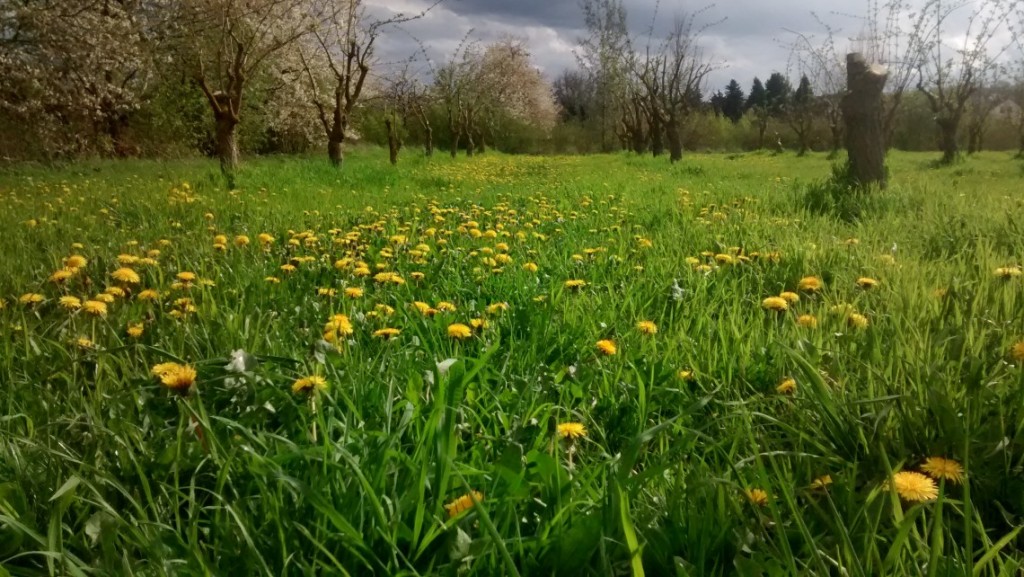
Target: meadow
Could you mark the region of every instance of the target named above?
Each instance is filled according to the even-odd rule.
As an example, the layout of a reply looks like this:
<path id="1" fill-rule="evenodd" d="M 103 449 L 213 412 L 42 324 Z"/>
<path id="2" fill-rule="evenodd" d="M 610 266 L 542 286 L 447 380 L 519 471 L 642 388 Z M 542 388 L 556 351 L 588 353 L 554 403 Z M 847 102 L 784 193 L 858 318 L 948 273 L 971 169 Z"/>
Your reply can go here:
<path id="1" fill-rule="evenodd" d="M 892 153 L 890 187 L 854 202 L 819 194 L 832 165 L 821 155 L 689 155 L 679 164 L 636 156 L 407 158 L 393 168 L 379 149 L 356 149 L 339 172 L 318 157 L 249 159 L 229 191 L 209 160 L 86 162 L 61 168 L 19 166 L 0 174 L 0 575 L 966 575 L 1019 576 L 1024 559 L 1024 279 L 1024 162 L 986 152 L 952 167 L 934 168 L 934 154 Z"/>

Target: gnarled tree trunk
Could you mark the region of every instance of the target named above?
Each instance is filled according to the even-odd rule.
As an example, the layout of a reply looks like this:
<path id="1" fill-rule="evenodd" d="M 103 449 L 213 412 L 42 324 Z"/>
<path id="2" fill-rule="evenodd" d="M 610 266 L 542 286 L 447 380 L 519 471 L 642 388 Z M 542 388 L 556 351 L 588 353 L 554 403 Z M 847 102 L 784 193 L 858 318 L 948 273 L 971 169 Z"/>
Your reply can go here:
<path id="1" fill-rule="evenodd" d="M 849 166 L 851 175 L 859 184 L 865 186 L 875 182 L 884 187 L 886 178 L 885 169 L 886 141 L 883 129 L 882 110 L 882 93 L 889 74 L 885 67 L 877 64 L 869 65 L 861 53 L 849 53 L 847 57 L 847 92 L 843 97 L 841 105 L 846 129 L 846 146 L 849 157 Z"/>
<path id="2" fill-rule="evenodd" d="M 665 129 L 668 142 L 670 157 L 670 162 L 674 163 L 682 159 L 682 141 L 680 133 L 678 119 L 671 113 L 667 120 Z"/>
<path id="3" fill-rule="evenodd" d="M 939 129 L 940 147 L 943 153 L 942 164 L 950 164 L 956 161 L 959 157 L 960 151 L 959 152 L 958 138 L 960 119 L 957 117 L 943 117 L 936 119 Z"/>
<path id="4" fill-rule="evenodd" d="M 225 113 L 215 113 L 215 127 L 216 149 L 222 173 L 229 177 L 233 176 L 239 165 L 239 155 L 235 130 L 238 123 L 237 119 L 229 111 Z"/>

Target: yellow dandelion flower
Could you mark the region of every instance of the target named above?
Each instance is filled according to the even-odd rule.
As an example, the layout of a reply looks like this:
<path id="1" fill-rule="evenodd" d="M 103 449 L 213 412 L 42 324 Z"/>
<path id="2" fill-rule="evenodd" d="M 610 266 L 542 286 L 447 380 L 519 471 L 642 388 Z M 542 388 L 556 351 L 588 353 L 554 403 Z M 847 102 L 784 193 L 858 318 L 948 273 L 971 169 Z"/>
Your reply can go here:
<path id="1" fill-rule="evenodd" d="M 250 238 L 246 235 L 237 235 L 234 239 L 234 244 L 238 247 L 244 247 L 250 244 Z"/>
<path id="2" fill-rule="evenodd" d="M 1011 346 L 1010 351 L 1010 357 L 1015 361 L 1019 362 L 1024 361 L 1024 340 L 1017 342 Z"/>
<path id="3" fill-rule="evenodd" d="M 579 290 L 587 285 L 586 281 L 582 280 L 574 279 L 568 280 L 564 283 L 565 288 L 572 290 Z"/>
<path id="4" fill-rule="evenodd" d="M 72 296 L 62 296 L 59 300 L 59 305 L 63 308 L 70 310 L 75 310 L 80 309 L 82 305 L 81 301 L 78 297 Z"/>
<path id="5" fill-rule="evenodd" d="M 780 293 L 779 297 L 788 302 L 786 303 L 793 304 L 799 302 L 800 298 L 798 294 L 794 292 L 787 291 Z"/>
<path id="6" fill-rule="evenodd" d="M 496 315 L 503 311 L 510 309 L 508 303 L 504 302 L 500 302 L 498 303 L 494 303 L 487 306 L 486 309 L 487 314 Z"/>
<path id="7" fill-rule="evenodd" d="M 861 277 L 857 279 L 856 284 L 859 288 L 866 290 L 875 288 L 879 285 L 879 281 L 875 279 L 868 277 Z"/>
<path id="8" fill-rule="evenodd" d="M 848 325 L 854 328 L 858 329 L 862 329 L 866 328 L 869 324 L 868 318 L 862 314 L 856 313 L 852 313 L 848 315 L 847 320 Z"/>
<path id="9" fill-rule="evenodd" d="M 805 314 L 801 315 L 797 318 L 797 324 L 802 327 L 807 328 L 816 328 L 818 325 L 818 319 L 813 315 Z"/>
<path id="10" fill-rule="evenodd" d="M 614 341 L 607 339 L 603 339 L 596 342 L 595 346 L 600 353 L 607 356 L 611 356 L 617 354 L 617 347 Z"/>
<path id="11" fill-rule="evenodd" d="M 111 286 L 104 289 L 104 294 L 109 295 L 115 297 L 124 298 L 127 294 L 125 290 L 120 287 L 115 286 Z"/>
<path id="12" fill-rule="evenodd" d="M 752 488 L 745 491 L 745 495 L 747 499 L 752 505 L 760 507 L 767 505 L 769 496 L 766 491 L 758 488 Z"/>
<path id="13" fill-rule="evenodd" d="M 188 391 L 195 383 L 197 376 L 196 370 L 191 365 L 182 365 L 175 363 L 162 363 L 153 367 L 152 373 L 160 379 L 162 385 L 176 392 L 182 393 Z"/>
<path id="14" fill-rule="evenodd" d="M 435 308 L 441 312 L 456 312 L 456 307 L 453 303 L 445 301 L 440 301 L 442 302 L 438 302 Z"/>
<path id="15" fill-rule="evenodd" d="M 798 283 L 798 289 L 807 292 L 815 292 L 821 290 L 823 283 L 818 277 L 812 276 L 808 276 L 800 279 Z"/>
<path id="16" fill-rule="evenodd" d="M 85 267 L 89 261 L 85 257 L 76 254 L 68 257 L 64 259 L 64 266 L 70 269 L 79 269 Z"/>
<path id="17" fill-rule="evenodd" d="M 353 326 L 347 315 L 341 314 L 334 314 L 325 325 L 324 330 L 324 339 L 330 342 L 337 342 L 342 337 L 351 335 L 355 332 Z"/>
<path id="18" fill-rule="evenodd" d="M 287 263 L 280 266 L 279 269 L 283 272 L 287 274 L 293 273 L 297 270 L 295 265 Z"/>
<path id="19" fill-rule="evenodd" d="M 48 280 L 53 283 L 58 284 L 63 283 L 74 275 L 73 269 L 64 268 L 56 271 L 51 274 Z"/>
<path id="20" fill-rule="evenodd" d="M 826 488 L 833 483 L 833 481 L 830 475 L 826 474 L 813 480 L 809 487 L 812 489 L 822 489 Z"/>
<path id="21" fill-rule="evenodd" d="M 776 391 L 780 394 L 791 394 L 795 392 L 797 388 L 797 383 L 795 379 L 791 378 L 786 378 L 776 387 Z"/>
<path id="22" fill-rule="evenodd" d="M 409 276 L 415 281 L 421 281 L 425 278 L 425 274 L 417 271 L 418 272 L 412 272 Z"/>
<path id="23" fill-rule="evenodd" d="M 538 265 L 533 262 L 527 262 L 522 265 L 522 269 L 528 272 L 532 273 L 536 273 L 539 269 Z"/>
<path id="24" fill-rule="evenodd" d="M 680 380 L 687 381 L 693 380 L 695 377 L 694 371 L 686 369 L 677 371 L 677 376 Z"/>
<path id="25" fill-rule="evenodd" d="M 763 308 L 767 310 L 778 311 L 778 312 L 787 311 L 789 307 L 789 303 L 782 297 L 767 297 L 761 303 Z"/>
<path id="26" fill-rule="evenodd" d="M 364 292 L 362 288 L 356 287 L 347 287 L 344 292 L 345 296 L 349 298 L 360 298 L 364 296 Z"/>
<path id="27" fill-rule="evenodd" d="M 655 335 L 658 331 L 657 325 L 651 321 L 643 320 L 638 322 L 636 326 L 638 331 L 646 335 Z"/>
<path id="28" fill-rule="evenodd" d="M 273 284 L 278 284 L 281 282 L 279 278 L 273 276 L 269 276 L 264 278 L 264 281 Z"/>
<path id="29" fill-rule="evenodd" d="M 961 464 L 957 461 L 940 457 L 931 457 L 926 459 L 920 469 L 934 479 L 939 480 L 945 479 L 950 481 L 955 484 L 962 484 L 964 477 L 964 470 Z"/>
<path id="30" fill-rule="evenodd" d="M 328 383 L 323 377 L 317 376 L 308 376 L 296 380 L 292 385 L 291 389 L 294 394 L 311 393 L 315 391 L 322 391 L 328 389 Z"/>
<path id="31" fill-rule="evenodd" d="M 337 292 L 335 288 L 328 288 L 322 287 L 317 290 L 318 296 L 323 296 L 332 297 L 336 296 Z"/>
<path id="32" fill-rule="evenodd" d="M 116 301 L 116 298 L 114 294 L 104 292 L 96 295 L 93 298 L 94 301 L 98 301 L 106 304 L 110 304 Z"/>
<path id="33" fill-rule="evenodd" d="M 487 328 L 489 324 L 487 320 L 483 318 L 474 318 L 470 320 L 470 326 L 475 330 L 480 331 Z"/>
<path id="34" fill-rule="evenodd" d="M 584 438 L 588 435 L 586 428 L 582 423 L 574 422 L 568 422 L 564 423 L 561 423 L 556 426 L 556 433 L 558 437 L 573 440 L 580 438 Z"/>
<path id="35" fill-rule="evenodd" d="M 111 277 L 117 281 L 127 284 L 139 284 L 141 280 L 137 272 L 136 272 L 130 268 L 122 267 L 112 272 Z"/>
<path id="36" fill-rule="evenodd" d="M 480 503 L 484 498 L 483 494 L 475 490 L 470 493 L 460 496 L 444 506 L 449 518 L 453 518 L 474 507 L 476 503 Z"/>
<path id="37" fill-rule="evenodd" d="M 891 484 L 887 484 L 887 487 L 892 486 L 902 499 L 909 501 L 928 501 L 936 499 L 938 495 L 938 490 L 934 480 L 921 473 L 910 471 L 902 471 L 894 474 L 890 480 Z"/>
<path id="38" fill-rule="evenodd" d="M 36 293 L 27 293 L 19 296 L 19 303 L 30 306 L 41 303 L 46 299 L 43 295 Z"/>
<path id="39" fill-rule="evenodd" d="M 449 337 L 456 339 L 466 339 L 472 336 L 472 329 L 467 325 L 459 323 L 455 323 L 448 326 L 447 333 Z"/>
<path id="40" fill-rule="evenodd" d="M 87 313 L 96 316 L 105 316 L 108 311 L 106 303 L 98 300 L 88 300 L 82 305 L 82 309 Z"/>
<path id="41" fill-rule="evenodd" d="M 396 328 L 383 328 L 373 332 L 372 336 L 376 338 L 381 338 L 386 340 L 395 337 L 399 335 L 401 331 Z"/>
<path id="42" fill-rule="evenodd" d="M 137 338 L 141 337 L 144 331 L 144 325 L 141 323 L 130 323 L 128 326 L 126 331 L 129 336 L 133 338 Z"/>
<path id="43" fill-rule="evenodd" d="M 177 273 L 176 277 L 179 282 L 186 284 L 192 283 L 197 279 L 197 275 L 195 273 L 187 271 L 184 271 Z"/>
<path id="44" fill-rule="evenodd" d="M 1002 267 L 995 269 L 994 274 L 998 277 L 1005 279 L 1020 277 L 1024 272 L 1019 266 L 1010 266 L 1008 267 Z"/>
<path id="45" fill-rule="evenodd" d="M 84 337 L 78 337 L 75 341 L 76 346 L 83 349 L 91 349 L 95 348 L 95 343 L 88 338 L 83 336 Z"/>
<path id="46" fill-rule="evenodd" d="M 152 301 L 159 300 L 160 296 L 159 292 L 153 289 L 144 289 L 138 293 L 137 298 L 144 301 Z"/>

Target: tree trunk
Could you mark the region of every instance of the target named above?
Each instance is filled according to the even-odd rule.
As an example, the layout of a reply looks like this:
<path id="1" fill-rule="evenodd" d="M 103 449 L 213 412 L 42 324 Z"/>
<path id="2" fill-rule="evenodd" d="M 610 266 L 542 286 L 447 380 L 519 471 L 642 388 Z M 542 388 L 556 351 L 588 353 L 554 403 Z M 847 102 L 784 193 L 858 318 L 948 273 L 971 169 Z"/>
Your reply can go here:
<path id="1" fill-rule="evenodd" d="M 459 147 L 459 143 L 461 135 L 460 131 L 453 131 L 451 144 L 450 153 L 451 158 L 456 158 Z"/>
<path id="2" fill-rule="evenodd" d="M 886 141 L 883 129 L 882 114 L 882 92 L 888 77 L 888 70 L 879 64 L 869 65 L 861 53 L 849 53 L 847 57 L 847 91 L 841 103 L 845 125 L 846 145 L 849 157 L 848 163 L 851 175 L 859 185 L 865 186 L 876 183 L 884 187 L 886 178 L 885 169 Z"/>
<path id="3" fill-rule="evenodd" d="M 842 147 L 842 138 L 843 136 L 841 123 L 836 119 L 830 123 L 830 129 L 832 142 L 831 151 L 828 158 L 832 159 L 837 158 Z"/>
<path id="4" fill-rule="evenodd" d="M 663 124 L 661 117 L 657 113 L 651 115 L 651 124 L 650 131 L 652 156 L 657 157 L 664 153 Z"/>
<path id="5" fill-rule="evenodd" d="M 389 160 L 392 165 L 397 165 L 399 151 L 401 147 L 396 125 L 390 118 L 385 118 L 385 126 L 387 131 L 389 152 Z"/>
<path id="6" fill-rule="evenodd" d="M 941 164 L 953 164 L 959 157 L 960 152 L 957 140 L 958 138 L 959 118 L 955 116 L 937 118 L 936 122 L 939 126 L 940 134 L 940 147 L 943 153 Z"/>
<path id="7" fill-rule="evenodd" d="M 677 119 L 670 115 L 667 121 L 666 128 L 666 133 L 670 155 L 670 163 L 675 163 L 682 159 L 682 143 Z"/>
<path id="8" fill-rule="evenodd" d="M 330 162 L 333 166 L 340 168 L 343 164 L 342 140 L 332 136 L 328 141 L 328 154 Z"/>
<path id="9" fill-rule="evenodd" d="M 232 179 L 239 163 L 239 157 L 235 129 L 238 123 L 229 112 L 216 115 L 216 149 L 222 173 Z"/>
<path id="10" fill-rule="evenodd" d="M 758 136 L 757 149 L 761 151 L 764 147 L 764 143 L 767 127 L 767 116 L 763 117 L 759 116 L 757 120 L 758 124 Z"/>
<path id="11" fill-rule="evenodd" d="M 424 151 L 426 157 L 432 157 L 433 151 L 432 126 L 431 128 L 428 124 L 425 128 L 425 132 Z"/>
<path id="12" fill-rule="evenodd" d="M 472 157 L 475 152 L 475 143 L 472 134 L 472 130 L 467 130 L 466 133 L 467 138 L 466 157 Z"/>

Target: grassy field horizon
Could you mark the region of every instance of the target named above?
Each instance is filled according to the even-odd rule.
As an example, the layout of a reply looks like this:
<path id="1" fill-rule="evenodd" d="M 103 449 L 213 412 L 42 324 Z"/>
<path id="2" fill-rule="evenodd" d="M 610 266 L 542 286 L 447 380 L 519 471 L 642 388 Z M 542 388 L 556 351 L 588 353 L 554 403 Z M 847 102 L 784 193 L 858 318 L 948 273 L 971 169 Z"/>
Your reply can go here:
<path id="1" fill-rule="evenodd" d="M 0 295 L 0 574 L 21 575 L 536 575 L 1018 575 L 1024 562 L 1024 293 L 1024 162 L 1007 153 L 980 153 L 950 167 L 935 167 L 936 153 L 890 153 L 890 187 L 853 202 L 822 187 L 834 163 L 822 154 L 689 154 L 679 164 L 637 155 L 422 157 L 409 150 L 395 168 L 381 149 L 355 148 L 339 171 L 320 156 L 247 158 L 231 191 L 209 159 L 94 161 L 55 167 L 24 165 L 0 169 L 0 251 L 6 255 Z"/>

